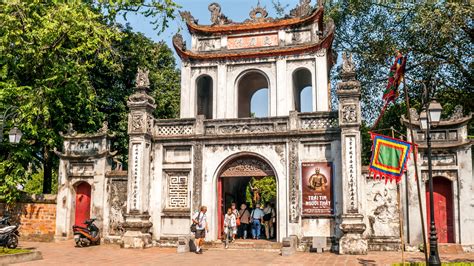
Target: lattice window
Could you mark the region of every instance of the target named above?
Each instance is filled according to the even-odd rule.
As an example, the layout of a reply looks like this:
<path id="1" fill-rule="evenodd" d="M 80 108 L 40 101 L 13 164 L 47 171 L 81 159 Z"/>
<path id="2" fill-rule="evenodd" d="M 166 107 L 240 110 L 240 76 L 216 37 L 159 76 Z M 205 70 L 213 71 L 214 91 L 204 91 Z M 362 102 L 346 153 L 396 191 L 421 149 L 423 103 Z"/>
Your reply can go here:
<path id="1" fill-rule="evenodd" d="M 302 126 L 301 124 L 302 129 L 319 129 L 336 128 L 338 124 L 338 119 L 336 118 L 302 118 Z"/>
<path id="2" fill-rule="evenodd" d="M 166 136 L 185 135 L 189 135 L 193 134 L 193 125 L 176 125 L 174 126 L 158 126 L 156 127 L 156 131 L 157 135 L 162 136 Z"/>
<path id="3" fill-rule="evenodd" d="M 168 185 L 167 192 L 167 208 L 172 209 L 181 209 L 189 207 L 189 199 L 188 197 L 189 193 L 188 182 L 189 172 L 167 172 L 167 181 Z"/>

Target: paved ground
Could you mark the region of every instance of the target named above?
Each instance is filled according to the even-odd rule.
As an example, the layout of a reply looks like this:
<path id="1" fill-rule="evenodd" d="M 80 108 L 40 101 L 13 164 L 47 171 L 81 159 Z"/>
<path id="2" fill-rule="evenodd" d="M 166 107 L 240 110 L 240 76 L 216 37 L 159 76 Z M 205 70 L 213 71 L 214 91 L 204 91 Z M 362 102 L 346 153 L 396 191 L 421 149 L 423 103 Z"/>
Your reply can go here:
<path id="1" fill-rule="evenodd" d="M 177 254 L 176 249 L 168 248 L 151 248 L 143 250 L 120 249 L 118 246 L 110 245 L 95 246 L 86 248 L 75 248 L 72 241 L 64 241 L 56 243 L 21 242 L 22 247 L 35 247 L 43 253 L 43 260 L 29 262 L 16 265 L 196 265 L 276 265 L 389 265 L 401 261 L 401 254 L 394 252 L 372 252 L 368 255 L 338 255 L 330 253 L 319 254 L 315 253 L 298 253 L 289 257 L 282 257 L 278 253 L 272 252 L 241 250 L 205 250 L 201 256 L 193 253 Z M 474 252 L 452 255 L 441 255 L 442 262 L 455 261 L 470 261 L 474 266 Z M 422 253 L 405 253 L 408 261 L 420 261 L 424 258 Z"/>

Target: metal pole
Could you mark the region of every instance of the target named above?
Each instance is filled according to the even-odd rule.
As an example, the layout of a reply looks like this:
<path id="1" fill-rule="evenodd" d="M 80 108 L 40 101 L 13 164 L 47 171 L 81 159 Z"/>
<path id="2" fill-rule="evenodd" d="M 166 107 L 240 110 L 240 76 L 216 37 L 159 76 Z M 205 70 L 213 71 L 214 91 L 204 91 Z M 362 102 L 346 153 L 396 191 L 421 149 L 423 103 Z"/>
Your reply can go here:
<path id="1" fill-rule="evenodd" d="M 427 123 L 426 136 L 427 142 L 428 164 L 429 183 L 430 203 L 430 248 L 429 265 L 441 265 L 438 252 L 437 243 L 437 235 L 434 216 L 434 207 L 433 188 L 432 171 L 431 148 L 431 138 L 430 133 L 431 121 L 429 111 L 427 108 Z M 426 102 L 428 107 L 429 101 Z"/>
<path id="2" fill-rule="evenodd" d="M 412 152 L 414 163 L 415 173 L 415 177 L 417 188 L 418 199 L 420 215 L 422 231 L 422 235 L 424 247 L 424 252 L 426 264 L 428 262 L 427 241 L 426 237 L 427 237 L 425 225 L 424 220 L 424 216 L 421 195 L 421 191 L 419 182 L 418 171 L 418 166 L 416 150 L 415 137 L 413 130 L 413 126 L 410 113 L 410 105 L 408 95 L 408 90 L 406 84 L 405 79 L 403 79 L 405 99 L 406 104 L 407 108 L 407 115 L 409 122 L 409 128 L 411 137 L 411 141 L 414 145 Z"/>
<path id="3" fill-rule="evenodd" d="M 399 228 L 401 243 L 401 251 L 402 261 L 402 265 L 405 265 L 404 252 L 404 247 L 403 228 L 403 219 L 402 215 L 401 198 L 400 193 L 401 195 L 400 183 L 398 183 L 396 184 L 397 192 L 397 200 L 399 216 Z M 392 138 L 395 138 L 394 132 L 394 128 L 392 126 L 391 128 Z"/>

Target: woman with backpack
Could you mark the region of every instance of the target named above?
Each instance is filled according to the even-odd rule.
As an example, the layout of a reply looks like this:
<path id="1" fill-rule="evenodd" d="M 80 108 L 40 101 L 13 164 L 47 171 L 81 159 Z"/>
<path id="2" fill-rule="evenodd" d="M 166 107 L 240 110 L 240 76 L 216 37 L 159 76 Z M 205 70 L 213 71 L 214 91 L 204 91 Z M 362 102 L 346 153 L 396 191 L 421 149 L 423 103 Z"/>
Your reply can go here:
<path id="1" fill-rule="evenodd" d="M 238 235 L 240 238 L 247 239 L 248 229 L 249 231 L 250 217 L 250 213 L 248 209 L 246 204 L 241 204 L 241 206 L 239 212 L 240 222 L 240 226 L 238 226 Z"/>
<path id="2" fill-rule="evenodd" d="M 271 206 L 269 202 L 267 202 L 263 211 L 264 215 L 263 218 L 265 230 L 265 233 L 266 239 L 270 239 L 272 235 L 273 227 L 273 219 L 275 216 L 275 212 L 273 208 Z"/>

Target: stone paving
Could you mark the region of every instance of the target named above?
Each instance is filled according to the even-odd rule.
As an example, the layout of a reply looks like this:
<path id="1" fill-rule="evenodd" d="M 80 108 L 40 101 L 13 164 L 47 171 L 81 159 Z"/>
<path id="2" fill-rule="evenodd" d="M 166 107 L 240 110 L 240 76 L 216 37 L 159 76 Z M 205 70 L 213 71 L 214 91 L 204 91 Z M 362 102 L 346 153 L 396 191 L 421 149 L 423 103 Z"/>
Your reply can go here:
<path id="1" fill-rule="evenodd" d="M 367 255 L 338 255 L 331 253 L 298 253 L 289 257 L 282 257 L 277 253 L 273 252 L 242 250 L 230 250 L 219 249 L 205 250 L 202 255 L 192 253 L 176 254 L 176 248 L 152 248 L 141 250 L 122 249 L 115 245 L 105 245 L 82 248 L 75 248 L 72 240 L 55 243 L 21 242 L 22 248 L 36 248 L 42 252 L 44 260 L 28 262 L 16 265 L 197 265 L 295 265 L 390 265 L 401 261 L 401 254 L 396 252 L 371 252 Z M 450 255 L 441 255 L 442 262 L 455 261 L 465 261 L 474 264 L 474 253 L 463 253 Z M 422 261 L 424 257 L 422 253 L 406 253 L 407 261 Z"/>

